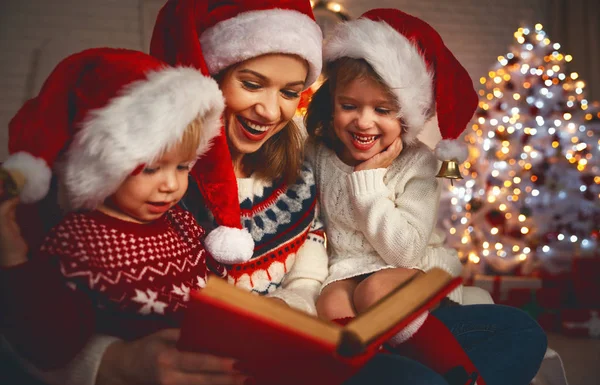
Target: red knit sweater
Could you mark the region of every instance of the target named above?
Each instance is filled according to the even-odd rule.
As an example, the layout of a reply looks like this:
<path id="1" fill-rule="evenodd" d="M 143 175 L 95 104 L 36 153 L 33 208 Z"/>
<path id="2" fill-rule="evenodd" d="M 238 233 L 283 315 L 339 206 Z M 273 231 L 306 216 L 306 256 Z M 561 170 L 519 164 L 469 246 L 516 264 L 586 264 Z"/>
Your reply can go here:
<path id="1" fill-rule="evenodd" d="M 206 253 L 200 239 L 205 234 L 190 213 L 175 207 L 158 220 L 148 224 L 138 224 L 113 218 L 98 211 L 69 214 L 50 232 L 37 255 L 28 263 L 0 271 L 0 304 L 3 308 L 2 325 L 6 336 L 16 348 L 42 368 L 64 365 L 82 348 L 91 334 L 95 332 L 132 340 L 166 327 L 178 325 L 191 289 L 203 287 L 207 278 Z"/>

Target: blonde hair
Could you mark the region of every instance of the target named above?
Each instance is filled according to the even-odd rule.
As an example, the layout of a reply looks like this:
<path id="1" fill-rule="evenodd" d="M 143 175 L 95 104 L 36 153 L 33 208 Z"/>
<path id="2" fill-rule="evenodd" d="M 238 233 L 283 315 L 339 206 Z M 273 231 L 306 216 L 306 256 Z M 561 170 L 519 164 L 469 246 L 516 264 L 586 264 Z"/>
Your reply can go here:
<path id="1" fill-rule="evenodd" d="M 384 89 L 388 97 L 398 105 L 397 99 L 392 90 L 376 72 L 366 60 L 343 57 L 327 65 L 325 72 L 326 79 L 319 89 L 315 92 L 307 109 L 307 113 L 305 117 L 305 124 L 309 136 L 309 140 L 322 143 L 331 149 L 337 152 L 343 150 L 343 145 L 335 133 L 333 127 L 334 97 L 337 87 L 348 84 L 357 79 L 369 79 L 374 81 Z M 403 129 L 405 131 L 405 124 L 401 121 Z"/>
<path id="2" fill-rule="evenodd" d="M 178 141 L 165 148 L 157 158 L 158 159 L 162 157 L 166 153 L 177 148 L 177 152 L 183 155 L 187 158 L 192 159 L 196 158 L 197 151 L 202 139 L 201 139 L 203 127 L 203 120 L 198 116 L 188 124 Z"/>

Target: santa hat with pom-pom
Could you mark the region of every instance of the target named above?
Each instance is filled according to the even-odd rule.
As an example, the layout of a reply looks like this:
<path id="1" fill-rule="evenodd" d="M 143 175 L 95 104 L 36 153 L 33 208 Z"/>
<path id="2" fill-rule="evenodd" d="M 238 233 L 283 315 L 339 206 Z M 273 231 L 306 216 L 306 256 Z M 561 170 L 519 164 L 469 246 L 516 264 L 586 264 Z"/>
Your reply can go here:
<path id="1" fill-rule="evenodd" d="M 25 183 L 20 193 L 21 202 L 31 203 L 41 200 L 48 192 L 52 171 L 59 175 L 69 209 L 94 209 L 117 190 L 124 180 L 142 164 L 150 164 L 166 150 L 180 141 L 188 125 L 199 117 L 202 122 L 201 138 L 196 152 L 199 159 L 194 167 L 199 167 L 215 140 L 220 136 L 222 127 L 220 118 L 224 108 L 224 100 L 216 82 L 195 68 L 171 67 L 159 60 L 144 53 L 122 49 L 101 48 L 87 50 L 70 56 L 59 63 L 44 84 L 38 96 L 26 102 L 9 124 L 9 158 L 1 166 L 10 172 L 17 172 L 24 176 Z M 235 246 L 243 242 L 244 251 L 233 255 L 235 261 L 250 259 L 253 252 L 253 242 L 250 234 L 241 229 L 239 206 L 237 200 L 222 208 L 222 216 L 237 217 L 238 239 L 228 239 Z M 237 184 L 219 186 L 231 190 L 237 197 Z"/>
<path id="2" fill-rule="evenodd" d="M 402 138 L 404 142 L 409 144 L 415 141 L 418 135 L 422 131 L 426 121 L 433 116 L 433 107 L 437 115 L 442 141 L 437 144 L 435 152 L 439 160 L 455 160 L 462 163 L 467 157 L 467 147 L 456 140 L 465 129 L 478 104 L 478 97 L 468 73 L 444 44 L 439 34 L 427 23 L 417 18 L 395 9 L 374 9 L 363 14 L 359 19 L 339 24 L 324 45 L 324 62 L 332 62 L 342 57 L 346 57 L 365 60 L 392 90 L 397 99 L 400 108 L 399 115 L 407 129 Z"/>
<path id="3" fill-rule="evenodd" d="M 190 65 L 214 75 L 237 63 L 266 54 L 277 53 L 296 55 L 307 62 L 309 69 L 305 85 L 306 89 L 319 77 L 322 65 L 322 32 L 315 21 L 310 2 L 306 0 L 168 0 L 159 13 L 154 27 L 150 48 L 152 55 L 172 65 Z M 205 241 L 206 246 L 216 258 L 233 258 L 229 263 L 240 262 L 241 258 L 236 256 L 250 243 L 245 241 L 236 243 L 236 239 L 246 238 L 237 230 L 242 216 L 231 214 L 231 204 L 238 202 L 237 191 L 222 187 L 238 183 L 230 162 L 226 137 L 224 132 L 217 137 L 203 164 L 194 167 L 191 174 L 196 180 L 209 209 L 220 226 L 209 233 Z"/>
<path id="4" fill-rule="evenodd" d="M 198 57 L 202 56 L 211 75 L 215 75 L 230 66 L 252 58 L 267 54 L 278 53 L 295 55 L 307 61 L 309 69 L 305 85 L 307 89 L 320 75 L 322 64 L 322 33 L 315 20 L 309 0 L 169 0 L 160 11 L 154 27 L 149 53 L 172 65 L 177 64 L 198 65 Z"/>

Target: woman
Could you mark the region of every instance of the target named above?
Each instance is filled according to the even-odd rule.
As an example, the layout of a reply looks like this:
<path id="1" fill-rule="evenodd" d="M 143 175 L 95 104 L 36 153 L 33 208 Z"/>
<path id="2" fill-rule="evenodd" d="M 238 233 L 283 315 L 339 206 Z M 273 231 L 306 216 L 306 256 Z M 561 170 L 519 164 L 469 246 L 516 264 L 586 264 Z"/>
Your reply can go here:
<path id="1" fill-rule="evenodd" d="M 238 285 L 282 300 L 292 306 L 309 311 L 314 308 L 314 298 L 327 271 L 319 224 L 315 220 L 314 203 L 309 204 L 309 211 L 297 208 L 294 215 L 280 207 L 292 208 L 291 202 L 301 196 L 308 202 L 314 202 L 315 192 L 309 169 L 302 170 L 297 179 L 294 174 L 300 167 L 300 155 L 287 156 L 286 186 L 301 185 L 303 189 L 283 189 L 272 183 L 281 170 L 263 166 L 278 163 L 277 157 L 261 161 L 257 154 L 280 141 L 292 143 L 291 148 L 300 148 L 292 126 L 289 122 L 298 102 L 294 95 L 312 83 L 320 70 L 320 34 L 314 34 L 316 24 L 298 24 L 280 16 L 273 8 L 279 6 L 311 18 L 310 2 L 304 0 L 263 2 L 259 5 L 247 5 L 248 1 L 230 1 L 226 2 L 181 0 L 168 2 L 161 12 L 153 36 L 152 53 L 172 64 L 178 62 L 193 65 L 201 41 L 210 72 L 219 80 L 228 107 L 224 118 L 228 141 L 214 142 L 215 147 L 229 145 L 236 172 L 229 177 L 238 179 L 245 226 L 250 229 L 256 244 L 255 255 L 271 255 L 266 251 L 276 249 L 283 242 L 277 237 L 286 234 L 283 244 L 290 246 L 288 252 L 281 250 L 284 256 L 264 270 L 244 264 L 230 266 L 229 271 Z M 236 372 L 233 360 L 176 351 L 175 346 L 179 332 L 171 328 L 132 342 L 126 342 L 98 335 L 68 367 L 53 373 L 49 380 L 65 384 L 160 384 L 236 384 L 243 380 Z M 376 383 L 383 378 L 387 383 L 448 384 L 442 377 L 413 361 L 394 355 L 379 355 L 352 380 L 352 384 Z M 439 318 L 455 326 L 460 342 L 469 343 L 468 348 L 481 350 L 482 360 L 497 359 L 494 354 L 485 351 L 486 338 L 521 334 L 525 328 L 533 328 L 532 338 L 539 338 L 535 328 L 528 324 L 507 327 L 489 322 L 484 313 L 478 318 L 447 309 L 448 316 Z M 190 189 L 183 206 L 202 218 L 205 211 L 194 197 L 196 190 Z M 281 198 L 279 210 L 267 213 L 261 218 L 254 209 L 278 200 L 260 200 L 265 196 Z M 229 21 L 244 20 L 249 30 L 233 28 Z M 286 233 L 273 223 L 280 223 L 294 231 Z M 291 253 L 292 246 L 296 250 L 302 245 L 303 253 Z M 245 14 L 250 18 L 234 19 L 238 14 Z M 212 27 L 213 35 L 202 35 Z M 262 33 L 266 26 L 270 28 L 267 33 Z M 164 22 L 168 17 L 174 24 Z M 291 155 L 288 148 L 283 154 Z"/>
<path id="2" fill-rule="evenodd" d="M 321 33 L 313 18 L 310 1 L 264 2 L 259 6 L 245 2 L 237 4 L 219 2 L 169 1 L 159 15 L 152 45 L 153 54 L 170 59 L 159 51 L 170 52 L 173 48 L 178 62 L 195 65 L 195 52 L 187 49 L 187 45 L 198 45 L 197 24 L 210 71 L 220 83 L 228 107 L 224 114 L 225 131 L 227 135 L 216 140 L 206 158 L 215 159 L 214 154 L 230 154 L 234 167 L 225 159 L 211 167 L 201 160 L 192 172 L 193 180 L 204 195 L 210 187 L 199 182 L 205 173 L 220 174 L 224 184 L 229 180 L 238 181 L 242 211 L 253 214 L 243 223 L 251 232 L 255 243 L 253 260 L 249 263 L 229 266 L 229 278 L 238 286 L 276 298 L 294 307 L 314 313 L 314 302 L 322 281 L 327 273 L 327 262 L 322 231 L 316 217 L 316 190 L 310 170 L 302 166 L 302 136 L 291 120 L 295 113 L 302 91 L 315 81 L 321 66 Z M 242 379 L 232 367 L 232 360 L 203 355 L 178 352 L 175 348 L 178 330 L 166 330 L 133 342 L 123 342 L 104 336 L 97 336 L 66 369 L 55 373 L 56 377 L 46 377 L 52 382 L 73 383 L 133 383 L 182 382 L 203 384 L 237 383 Z M 194 195 L 198 190 L 190 189 L 184 208 L 194 212 L 205 211 L 200 199 Z M 212 211 L 224 190 L 208 190 Z M 165 36 L 160 33 L 167 30 L 177 36 Z"/>

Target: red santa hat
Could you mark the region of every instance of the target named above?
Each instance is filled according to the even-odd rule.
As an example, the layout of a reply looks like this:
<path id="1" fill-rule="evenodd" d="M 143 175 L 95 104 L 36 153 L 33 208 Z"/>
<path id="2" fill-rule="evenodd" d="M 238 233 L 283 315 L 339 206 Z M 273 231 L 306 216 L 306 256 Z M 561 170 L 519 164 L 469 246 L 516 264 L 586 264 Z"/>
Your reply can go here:
<path id="1" fill-rule="evenodd" d="M 307 61 L 309 69 L 305 85 L 307 89 L 320 76 L 322 64 L 322 33 L 315 20 L 309 0 L 169 0 L 160 11 L 154 29 L 150 49 L 151 54 L 171 64 L 185 64 L 196 65 L 199 52 L 203 55 L 210 74 L 214 75 L 234 64 L 262 55 L 272 53 L 280 53 L 297 55 Z"/>
<path id="2" fill-rule="evenodd" d="M 409 144 L 414 142 L 432 113 L 431 109 L 435 105 L 442 141 L 437 144 L 435 151 L 440 160 L 456 160 L 462 163 L 467 157 L 467 147 L 457 140 L 472 117 L 478 103 L 478 97 L 468 73 L 444 44 L 439 34 L 427 23 L 417 18 L 395 9 L 374 9 L 363 14 L 359 19 L 339 24 L 324 45 L 324 62 L 331 62 L 342 57 L 346 57 L 366 60 L 393 92 L 397 98 L 400 107 L 399 116 L 406 125 L 407 131 L 403 137 L 403 141 Z"/>
<path id="3" fill-rule="evenodd" d="M 150 49 L 152 55 L 172 65 L 191 65 L 214 76 L 231 65 L 265 54 L 274 53 L 294 54 L 307 61 L 309 68 L 305 88 L 309 87 L 320 75 L 322 64 L 322 33 L 315 21 L 309 0 L 169 0 L 159 12 L 153 32 Z M 240 223 L 240 217 L 224 215 L 222 211 L 234 202 L 238 202 L 237 192 L 222 187 L 237 183 L 228 151 L 227 139 L 224 130 L 221 136 L 217 137 L 207 156 L 208 163 L 194 167 L 191 174 L 197 181 L 209 209 L 216 218 L 223 218 L 218 228 L 210 232 L 205 241 L 213 255 L 232 255 L 232 240 L 236 238 L 229 231 Z"/>
<path id="4" fill-rule="evenodd" d="M 57 173 L 64 188 L 69 209 L 94 209 L 113 193 L 132 172 L 142 164 L 150 164 L 167 149 L 179 142 L 187 126 L 199 116 L 203 122 L 202 133 L 197 155 L 202 158 L 222 131 L 220 118 L 224 108 L 224 100 L 216 82 L 194 68 L 170 67 L 159 60 L 144 53 L 120 49 L 101 48 L 88 50 L 72 55 L 59 63 L 44 84 L 38 96 L 26 102 L 9 124 L 9 157 L 3 165 L 4 169 L 19 171 L 26 179 L 20 195 L 22 202 L 31 203 L 42 199 L 48 192 L 52 171 Z M 229 217 L 237 219 L 236 238 L 229 241 L 244 247 L 242 253 L 232 253 L 236 261 L 249 259 L 254 251 L 251 235 L 241 229 L 239 206 L 236 200 L 223 207 L 216 221 L 233 222 Z M 237 198 L 237 188 L 235 184 L 220 188 L 233 190 Z M 195 167 L 205 162 L 200 158 Z"/>

